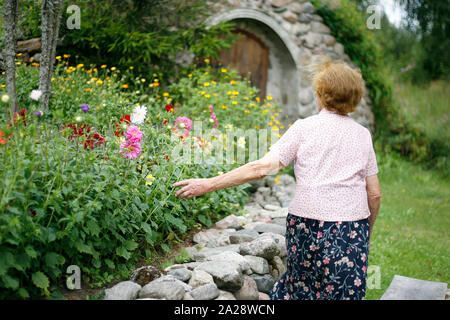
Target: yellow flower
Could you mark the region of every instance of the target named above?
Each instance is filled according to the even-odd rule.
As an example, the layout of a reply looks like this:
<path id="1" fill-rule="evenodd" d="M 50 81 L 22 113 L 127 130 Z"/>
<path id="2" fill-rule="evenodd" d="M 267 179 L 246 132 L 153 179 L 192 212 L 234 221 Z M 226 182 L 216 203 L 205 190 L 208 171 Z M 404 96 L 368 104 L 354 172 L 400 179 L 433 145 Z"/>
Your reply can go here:
<path id="1" fill-rule="evenodd" d="M 159 82 L 159 79 L 155 78 L 157 79 L 152 80 L 155 82 Z"/>
<path id="2" fill-rule="evenodd" d="M 7 85 L 3 84 L 2 83 L 1 88 L 5 88 L 6 86 Z"/>
<path id="3" fill-rule="evenodd" d="M 65 58 L 69 58 L 70 55 L 66 54 L 64 54 L 63 57 Z"/>
<path id="4" fill-rule="evenodd" d="M 223 175 L 223 173 L 224 172 L 220 171 L 219 170 L 218 175 Z"/>
<path id="5" fill-rule="evenodd" d="M 232 104 L 235 105 L 237 104 L 237 101 L 232 101 Z"/>
<path id="6" fill-rule="evenodd" d="M 225 68 L 221 68 L 221 72 L 226 73 L 227 71 L 227 69 Z"/>
<path id="7" fill-rule="evenodd" d="M 187 77 L 192 77 L 192 73 L 191 73 L 187 75 L 189 76 Z"/>
<path id="8" fill-rule="evenodd" d="M 18 61 L 17 63 L 16 61 L 16 65 L 20 65 L 22 63 Z"/>
<path id="9" fill-rule="evenodd" d="M 267 100 L 271 101 L 272 100 L 272 96 L 270 95 L 268 95 L 267 98 Z"/>
<path id="10" fill-rule="evenodd" d="M 67 89 L 66 92 L 69 93 L 71 92 L 71 89 Z"/>
<path id="11" fill-rule="evenodd" d="M 216 81 L 212 80 L 211 82 L 212 84 L 216 84 Z"/>
<path id="12" fill-rule="evenodd" d="M 163 95 L 164 97 L 168 97 L 169 95 L 169 93 L 168 92 L 164 92 Z"/>
<path id="13" fill-rule="evenodd" d="M 159 86 L 159 83 L 158 82 L 154 82 L 153 85 L 155 87 Z"/>
<path id="14" fill-rule="evenodd" d="M 228 91 L 227 94 L 230 95 L 233 93 L 230 91 Z"/>
<path id="15" fill-rule="evenodd" d="M 107 65 L 101 65 L 102 70 L 103 69 L 107 67 Z"/>
<path id="16" fill-rule="evenodd" d="M 276 177 L 275 182 L 275 183 L 279 183 L 279 181 Z"/>
<path id="17" fill-rule="evenodd" d="M 210 98 L 211 97 L 210 94 L 205 94 L 206 99 L 207 98 Z"/>
<path id="18" fill-rule="evenodd" d="M 273 126 L 272 129 L 274 130 L 278 130 L 280 129 L 276 126 Z"/>
<path id="19" fill-rule="evenodd" d="M 153 177 L 154 176 L 150 174 L 146 176 L 146 185 L 152 185 L 152 184 L 156 179 L 157 178 Z"/>
<path id="20" fill-rule="evenodd" d="M 170 102 L 173 100 L 170 98 L 168 98 L 167 101 Z"/>
<path id="21" fill-rule="evenodd" d="M 249 114 L 250 112 L 250 111 L 246 109 L 245 111 L 244 109 L 244 113 Z"/>
<path id="22" fill-rule="evenodd" d="M 92 70 L 87 70 L 87 73 L 90 74 L 92 73 Z"/>
<path id="23" fill-rule="evenodd" d="M 244 100 L 248 101 L 250 99 L 248 97 L 244 97 Z"/>
<path id="24" fill-rule="evenodd" d="M 234 80 L 232 80 L 231 79 L 230 84 L 233 84 L 231 85 L 238 83 Z"/>
<path id="25" fill-rule="evenodd" d="M 255 98 L 257 102 L 260 102 L 260 98 L 258 97 Z"/>
<path id="26" fill-rule="evenodd" d="M 57 56 L 56 59 L 56 60 L 60 60 L 61 58 L 61 56 Z"/>
<path id="27" fill-rule="evenodd" d="M 111 70 L 114 71 L 118 68 L 115 67 L 112 67 Z"/>
<path id="28" fill-rule="evenodd" d="M 134 69 L 134 66 L 130 66 L 129 69 L 132 70 Z"/>
<path id="29" fill-rule="evenodd" d="M 233 95 L 239 95 L 239 92 L 237 91 L 233 91 Z"/>
<path id="30" fill-rule="evenodd" d="M 77 68 L 81 68 L 85 65 L 83 64 L 79 64 L 78 63 Z"/>
<path id="31" fill-rule="evenodd" d="M 203 85 L 206 87 L 207 87 L 211 84 L 209 82 L 205 82 Z"/>
<path id="32" fill-rule="evenodd" d="M 99 110 L 102 108 L 99 106 L 97 106 L 96 109 Z"/>
<path id="33" fill-rule="evenodd" d="M 124 84 L 123 83 L 122 88 L 126 89 L 130 86 L 128 84 Z"/>
<path id="34" fill-rule="evenodd" d="M 146 81 L 145 77 L 144 79 L 143 77 L 140 81 L 143 83 L 147 82 Z"/>
<path id="35" fill-rule="evenodd" d="M 102 80 L 98 80 L 96 83 L 99 85 L 102 85 L 103 83 L 103 81 Z"/>
<path id="36" fill-rule="evenodd" d="M 272 126 L 272 122 L 269 122 L 268 125 L 271 126 Z"/>
<path id="37" fill-rule="evenodd" d="M 96 72 L 98 71 L 97 68 L 94 68 L 93 71 Z"/>
<path id="38" fill-rule="evenodd" d="M 93 89 L 90 88 L 86 88 L 85 91 L 89 92 Z"/>
<path id="39" fill-rule="evenodd" d="M 204 59 L 205 64 L 206 63 L 209 63 L 211 61 L 208 59 Z"/>

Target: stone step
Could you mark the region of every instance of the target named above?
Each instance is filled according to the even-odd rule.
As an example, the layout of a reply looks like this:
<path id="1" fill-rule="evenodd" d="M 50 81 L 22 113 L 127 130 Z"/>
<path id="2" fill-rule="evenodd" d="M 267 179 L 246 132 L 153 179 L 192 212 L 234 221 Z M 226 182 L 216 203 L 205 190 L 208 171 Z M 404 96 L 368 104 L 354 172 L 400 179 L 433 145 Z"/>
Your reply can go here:
<path id="1" fill-rule="evenodd" d="M 395 275 L 391 283 L 383 295 L 379 300 L 442 300 L 446 299 L 446 293 L 448 293 L 447 283 L 422 280 L 398 275 Z"/>

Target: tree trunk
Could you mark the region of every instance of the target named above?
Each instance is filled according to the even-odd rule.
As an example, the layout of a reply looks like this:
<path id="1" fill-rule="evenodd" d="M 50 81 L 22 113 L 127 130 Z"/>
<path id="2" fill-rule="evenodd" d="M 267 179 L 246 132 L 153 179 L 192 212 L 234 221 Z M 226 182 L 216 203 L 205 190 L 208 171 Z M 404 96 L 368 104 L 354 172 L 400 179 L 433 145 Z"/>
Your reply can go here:
<path id="1" fill-rule="evenodd" d="M 5 45 L 4 54 L 5 58 L 6 78 L 7 88 L 11 103 L 11 118 L 14 113 L 18 111 L 18 107 L 16 95 L 16 75 L 15 77 L 16 69 L 15 61 L 16 47 L 16 29 L 18 17 L 18 13 L 19 9 L 18 4 L 19 0 L 5 0 L 4 5 L 4 24 L 5 34 L 4 41 Z"/>
<path id="2" fill-rule="evenodd" d="M 58 38 L 60 22 L 61 22 L 64 0 L 43 0 L 41 10 L 42 23 L 41 27 L 42 31 L 42 45 L 40 61 L 40 70 L 39 87 L 42 92 L 41 103 L 43 109 L 47 111 L 51 92 L 51 82 Z"/>

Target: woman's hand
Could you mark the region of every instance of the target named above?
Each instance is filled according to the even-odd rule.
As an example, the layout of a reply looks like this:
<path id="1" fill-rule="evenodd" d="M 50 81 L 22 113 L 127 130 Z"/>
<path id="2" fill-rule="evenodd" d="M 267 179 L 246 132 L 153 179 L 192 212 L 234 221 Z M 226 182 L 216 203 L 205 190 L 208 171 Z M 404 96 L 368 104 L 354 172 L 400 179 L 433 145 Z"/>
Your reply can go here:
<path id="1" fill-rule="evenodd" d="M 210 183 L 205 177 L 201 179 L 190 179 L 177 182 L 173 184 L 173 187 L 177 187 L 184 186 L 184 187 L 177 191 L 175 195 L 182 199 L 184 198 L 189 199 L 193 197 L 202 195 L 206 193 L 210 192 Z"/>

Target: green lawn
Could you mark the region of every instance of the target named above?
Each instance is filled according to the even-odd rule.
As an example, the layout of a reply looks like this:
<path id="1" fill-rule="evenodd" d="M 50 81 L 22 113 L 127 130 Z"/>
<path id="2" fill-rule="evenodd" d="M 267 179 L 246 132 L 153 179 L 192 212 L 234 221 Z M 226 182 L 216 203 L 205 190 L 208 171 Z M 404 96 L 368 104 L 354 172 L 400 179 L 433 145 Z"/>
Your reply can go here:
<path id="1" fill-rule="evenodd" d="M 450 115 L 449 107 L 450 95 L 450 82 L 441 80 L 422 85 L 415 85 L 408 82 L 396 82 L 395 87 L 395 98 L 399 101 L 398 106 L 408 121 L 413 123 L 423 130 L 430 137 L 436 139 L 441 139 L 448 142 L 450 141 L 450 123 L 449 119 Z"/>
<path id="2" fill-rule="evenodd" d="M 379 299 L 390 283 L 395 274 L 431 281 L 438 281 L 450 283 L 450 206 L 449 202 L 450 192 L 450 181 L 440 176 L 435 172 L 425 170 L 404 160 L 389 156 L 378 154 L 379 175 L 382 191 L 382 202 L 380 211 L 374 227 L 371 243 L 369 259 L 369 266 L 375 265 L 380 267 L 381 275 L 381 289 L 368 289 L 366 299 Z"/>

